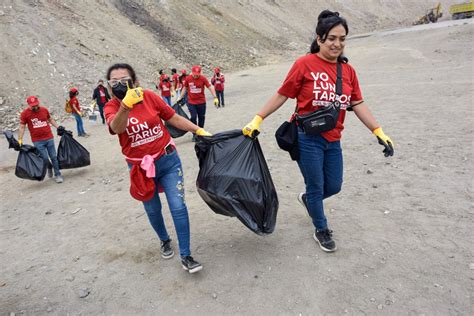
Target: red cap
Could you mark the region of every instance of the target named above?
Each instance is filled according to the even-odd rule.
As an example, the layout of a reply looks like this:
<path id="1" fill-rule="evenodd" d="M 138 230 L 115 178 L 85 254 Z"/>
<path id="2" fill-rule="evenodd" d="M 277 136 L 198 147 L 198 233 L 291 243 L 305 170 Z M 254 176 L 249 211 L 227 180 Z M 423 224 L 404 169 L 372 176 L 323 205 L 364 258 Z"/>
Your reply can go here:
<path id="1" fill-rule="evenodd" d="M 215 67 L 214 72 L 216 73 L 220 73 L 220 68 L 219 67 Z"/>
<path id="2" fill-rule="evenodd" d="M 181 72 L 183 74 L 187 74 L 187 73 L 186 69 L 182 69 Z"/>
<path id="3" fill-rule="evenodd" d="M 70 88 L 70 92 L 75 93 L 79 92 L 77 91 L 79 90 L 75 87 L 71 87 L 73 88 Z"/>
<path id="4" fill-rule="evenodd" d="M 192 75 L 200 75 L 201 73 L 201 67 L 198 65 L 196 65 L 192 67 Z"/>
<path id="5" fill-rule="evenodd" d="M 29 106 L 32 107 L 39 105 L 39 99 L 35 96 L 29 96 L 26 100 Z"/>

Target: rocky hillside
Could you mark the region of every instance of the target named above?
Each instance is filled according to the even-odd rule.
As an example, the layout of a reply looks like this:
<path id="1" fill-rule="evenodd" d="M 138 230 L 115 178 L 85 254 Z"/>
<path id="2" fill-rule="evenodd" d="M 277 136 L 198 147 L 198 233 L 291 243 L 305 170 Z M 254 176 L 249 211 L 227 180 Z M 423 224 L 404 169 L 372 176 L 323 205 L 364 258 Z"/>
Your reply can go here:
<path id="1" fill-rule="evenodd" d="M 413 20 L 434 5 L 436 1 L 374 0 L 361 1 L 353 0 L 298 0 L 267 0 L 263 1 L 243 0 L 227 1 L 205 0 L 80 0 L 3 0 L 0 6 L 0 68 L 2 72 L 2 84 L 0 88 L 0 129 L 16 129 L 19 110 L 24 107 L 26 95 L 36 94 L 57 115 L 62 115 L 62 109 L 68 87 L 73 85 L 79 87 L 81 102 L 88 103 L 93 88 L 110 64 L 121 61 L 128 62 L 136 68 L 143 86 L 151 87 L 159 68 L 189 68 L 193 64 L 202 64 L 206 72 L 215 65 L 220 65 L 225 71 L 276 62 L 291 55 L 305 53 L 312 39 L 318 13 L 327 8 L 338 11 L 348 19 L 351 35 L 383 28 L 410 25 Z M 452 1 L 445 0 L 445 12 Z"/>

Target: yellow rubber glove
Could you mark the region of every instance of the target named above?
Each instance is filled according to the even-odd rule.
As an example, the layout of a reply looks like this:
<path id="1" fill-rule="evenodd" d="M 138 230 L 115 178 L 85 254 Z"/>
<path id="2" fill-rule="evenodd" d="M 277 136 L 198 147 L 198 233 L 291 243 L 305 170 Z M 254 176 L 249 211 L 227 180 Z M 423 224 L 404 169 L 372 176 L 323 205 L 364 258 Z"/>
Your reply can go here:
<path id="1" fill-rule="evenodd" d="M 213 101 L 215 106 L 217 107 L 219 105 L 219 101 L 218 98 L 214 98 L 214 100 Z"/>
<path id="2" fill-rule="evenodd" d="M 257 136 L 260 132 L 260 124 L 262 123 L 263 119 L 261 116 L 257 115 L 256 115 L 251 122 L 246 125 L 242 130 L 243 134 L 246 136 L 253 138 Z"/>
<path id="3" fill-rule="evenodd" d="M 394 146 L 393 142 L 383 131 L 381 127 L 377 127 L 373 132 L 373 134 L 377 137 L 379 144 L 383 145 L 384 147 L 383 154 L 384 152 L 385 157 L 393 156 L 394 152 Z"/>
<path id="4" fill-rule="evenodd" d="M 143 90 L 141 87 L 133 88 L 129 88 L 127 83 L 128 90 L 122 102 L 127 108 L 132 109 L 133 109 L 134 105 L 143 101 Z"/>
<path id="5" fill-rule="evenodd" d="M 82 117 L 82 112 L 80 111 L 78 111 L 78 115 Z"/>
<path id="6" fill-rule="evenodd" d="M 23 145 L 23 141 L 22 138 L 20 138 L 19 137 L 18 142 L 21 147 Z"/>
<path id="7" fill-rule="evenodd" d="M 200 128 L 196 131 L 196 135 L 201 136 L 212 136 L 212 134 L 206 131 L 202 128 Z"/>

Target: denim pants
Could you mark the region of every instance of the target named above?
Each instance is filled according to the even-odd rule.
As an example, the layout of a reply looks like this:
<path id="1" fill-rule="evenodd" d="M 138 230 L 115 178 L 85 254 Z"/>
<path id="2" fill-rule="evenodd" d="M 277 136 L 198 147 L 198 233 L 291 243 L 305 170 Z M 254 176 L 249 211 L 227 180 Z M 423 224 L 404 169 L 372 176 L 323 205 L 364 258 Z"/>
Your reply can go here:
<path id="1" fill-rule="evenodd" d="M 171 97 L 167 96 L 169 97 L 162 96 L 163 102 L 164 100 L 166 104 L 167 103 L 170 107 L 172 105 L 171 102 Z"/>
<path id="2" fill-rule="evenodd" d="M 73 113 L 74 118 L 75 117 L 77 125 L 77 128 L 78 136 L 81 136 L 85 134 L 85 129 L 84 131 L 83 123 L 82 119 L 80 115 L 76 113 Z"/>
<path id="3" fill-rule="evenodd" d="M 49 139 L 41 141 L 33 142 L 34 146 L 37 148 L 41 155 L 44 160 L 47 161 L 48 165 L 48 169 L 51 169 L 51 165 L 52 163 L 52 167 L 54 170 L 54 175 L 56 176 L 60 176 L 61 174 L 59 167 L 56 151 L 54 142 L 54 138 Z M 51 158 L 51 162 L 50 161 Z"/>
<path id="4" fill-rule="evenodd" d="M 225 107 L 223 106 L 225 106 L 224 97 L 224 90 L 220 91 L 216 90 L 216 95 L 219 101 L 219 106 Z"/>
<path id="5" fill-rule="evenodd" d="M 176 150 L 168 155 L 164 155 L 155 162 L 156 175 L 154 179 L 156 186 L 156 190 L 152 199 L 143 203 L 144 207 L 149 219 L 151 225 L 157 234 L 160 240 L 165 241 L 170 238 L 167 231 L 162 213 L 162 206 L 158 191 L 158 184 L 163 188 L 173 220 L 178 240 L 180 257 L 190 256 L 190 227 L 187 207 L 185 203 L 184 179 L 181 162 Z"/>
<path id="6" fill-rule="evenodd" d="M 327 228 L 327 220 L 324 213 L 323 199 L 327 198 L 338 193 L 341 189 L 343 178 L 343 163 L 342 150 L 340 145 L 340 141 L 329 142 L 320 135 L 307 135 L 299 129 L 298 136 L 300 155 L 298 164 L 305 181 L 306 189 L 306 200 L 309 214 L 311 217 L 315 228 L 319 230 Z"/>
<path id="7" fill-rule="evenodd" d="M 197 125 L 202 128 L 204 127 L 205 119 L 206 107 L 206 103 L 202 103 L 204 104 L 188 104 L 188 108 L 191 115 L 191 119 L 190 117 L 191 122 Z"/>

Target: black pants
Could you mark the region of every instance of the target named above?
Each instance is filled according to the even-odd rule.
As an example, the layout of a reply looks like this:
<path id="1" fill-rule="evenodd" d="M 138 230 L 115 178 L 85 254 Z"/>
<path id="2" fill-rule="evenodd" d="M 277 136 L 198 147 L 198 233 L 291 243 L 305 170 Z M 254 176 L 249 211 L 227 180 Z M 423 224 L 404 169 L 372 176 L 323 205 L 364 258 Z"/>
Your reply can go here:
<path id="1" fill-rule="evenodd" d="M 101 118 L 102 118 L 102 124 L 105 124 L 104 109 L 105 104 L 101 105 L 99 104 L 98 106 Z"/>
<path id="2" fill-rule="evenodd" d="M 223 106 L 225 106 L 224 97 L 224 90 L 220 91 L 216 90 L 216 95 L 219 101 L 219 106 L 225 107 Z"/>
<path id="3" fill-rule="evenodd" d="M 206 107 L 206 103 L 202 103 L 204 104 L 189 104 L 187 105 L 190 113 L 191 115 L 191 119 L 190 117 L 191 122 L 197 125 L 202 128 L 204 127 L 205 119 Z"/>

